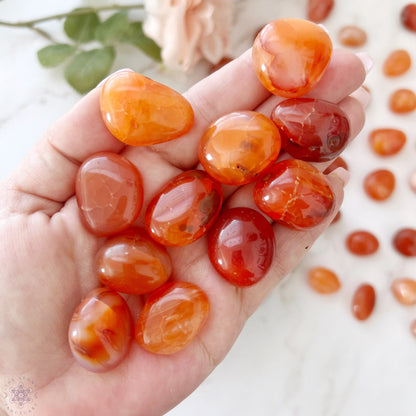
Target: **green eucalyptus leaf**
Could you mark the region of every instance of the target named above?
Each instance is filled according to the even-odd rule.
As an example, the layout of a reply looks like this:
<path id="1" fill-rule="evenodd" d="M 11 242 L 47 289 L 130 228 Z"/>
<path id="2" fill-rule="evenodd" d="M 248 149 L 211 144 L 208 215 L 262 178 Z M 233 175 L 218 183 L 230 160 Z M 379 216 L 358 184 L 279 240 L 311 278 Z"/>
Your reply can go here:
<path id="1" fill-rule="evenodd" d="M 45 47 L 41 49 L 37 52 L 37 56 L 39 61 L 42 66 L 47 68 L 54 67 L 62 63 L 66 59 L 70 56 L 76 51 L 76 47 L 72 45 L 64 44 L 57 44 L 55 45 L 50 45 Z"/>
<path id="2" fill-rule="evenodd" d="M 138 21 L 130 23 L 126 31 L 121 39 L 122 42 L 131 44 L 135 46 L 141 50 L 151 58 L 156 61 L 161 62 L 161 48 L 151 39 L 146 36 L 143 31 L 142 26 L 142 22 Z"/>
<path id="3" fill-rule="evenodd" d="M 100 22 L 99 18 L 97 13 L 90 11 L 92 9 L 84 8 L 78 8 L 73 11 L 85 11 L 85 13 L 69 16 L 65 19 L 64 26 L 64 30 L 68 37 L 72 39 L 77 42 L 83 43 L 88 42 L 94 40 L 95 36 L 95 31 Z"/>
<path id="4" fill-rule="evenodd" d="M 113 43 L 118 42 L 128 28 L 129 24 L 127 16 L 125 12 L 118 12 L 109 17 L 109 18 L 97 26 L 95 33 L 95 38 L 99 41 L 104 44 L 109 44 Z"/>
<path id="5" fill-rule="evenodd" d="M 115 52 L 113 47 L 109 46 L 107 47 L 78 53 L 66 67 L 64 75 L 69 84 L 78 92 L 82 94 L 86 93 L 95 87 L 104 77 L 108 75 L 110 71 L 115 58 Z"/>

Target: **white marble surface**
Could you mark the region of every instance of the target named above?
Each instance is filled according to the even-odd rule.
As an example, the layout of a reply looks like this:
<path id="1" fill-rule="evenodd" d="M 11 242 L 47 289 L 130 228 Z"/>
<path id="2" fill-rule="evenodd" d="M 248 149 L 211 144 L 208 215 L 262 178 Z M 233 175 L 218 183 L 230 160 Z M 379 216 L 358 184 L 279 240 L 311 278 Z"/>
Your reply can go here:
<path id="1" fill-rule="evenodd" d="M 346 24 L 357 24 L 367 31 L 369 38 L 366 47 L 376 62 L 367 82 L 373 94 L 366 125 L 359 137 L 345 154 L 351 174 L 340 222 L 332 226 L 320 239 L 301 264 L 270 296 L 250 320 L 227 358 L 191 396 L 170 412 L 169 416 L 207 415 L 322 416 L 410 416 L 416 414 L 416 339 L 409 333 L 409 322 L 416 317 L 416 307 L 403 307 L 396 302 L 388 289 L 393 278 L 406 276 L 416 278 L 416 260 L 404 258 L 393 250 L 390 239 L 396 230 L 403 226 L 416 227 L 416 195 L 408 187 L 408 176 L 416 167 L 416 115 L 396 116 L 387 109 L 388 96 L 395 88 L 408 87 L 416 90 L 416 63 L 407 75 L 388 80 L 381 74 L 381 65 L 388 52 L 396 48 L 407 48 L 416 62 L 416 34 L 403 30 L 399 21 L 399 12 L 408 0 L 336 0 L 336 7 L 325 24 L 335 42 L 338 29 Z M 0 179 L 15 166 L 46 127 L 71 107 L 80 97 L 62 81 L 60 70 L 43 70 L 37 63 L 35 53 L 46 42 L 29 31 L 0 28 Z M 236 56 L 250 45 L 254 31 L 267 21 L 280 17 L 304 17 L 306 0 L 248 0 L 240 2 L 230 52 Z M 2 0 L 0 4 L 0 19 L 10 21 L 27 19 L 63 11 L 93 2 L 71 0 L 61 2 L 46 0 L 31 2 L 24 0 Z M 118 58 L 114 68 L 131 67 L 183 91 L 205 73 L 203 65 L 193 74 L 161 72 L 150 60 L 132 57 L 127 48 Z M 368 132 L 373 128 L 386 126 L 400 128 L 408 134 L 408 141 L 403 151 L 397 156 L 381 159 L 370 152 L 367 140 Z M 386 166 L 396 174 L 397 188 L 390 200 L 379 204 L 369 200 L 362 190 L 362 178 L 371 170 Z M 308 269 L 316 264 L 330 267 L 338 273 L 343 287 L 337 294 L 325 298 L 310 291 L 305 280 Z M 365 228 L 375 233 L 381 242 L 380 252 L 368 258 L 355 258 L 344 249 L 345 234 L 358 228 Z M 350 312 L 351 295 L 358 284 L 365 281 L 372 283 L 377 291 L 377 302 L 373 316 L 366 323 L 354 320 Z M 59 24 L 51 23 L 44 26 L 58 33 Z"/>

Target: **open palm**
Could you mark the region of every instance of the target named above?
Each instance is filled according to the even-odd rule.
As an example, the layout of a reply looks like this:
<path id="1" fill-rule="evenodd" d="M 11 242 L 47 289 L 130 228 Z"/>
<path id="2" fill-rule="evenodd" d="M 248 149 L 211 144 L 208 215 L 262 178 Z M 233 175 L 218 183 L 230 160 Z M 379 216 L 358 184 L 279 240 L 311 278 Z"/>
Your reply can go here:
<path id="1" fill-rule="evenodd" d="M 170 249 L 174 268 L 173 279 L 196 282 L 207 294 L 211 305 L 209 318 L 201 333 L 185 350 L 170 356 L 158 356 L 144 351 L 134 341 L 126 359 L 114 370 L 101 374 L 90 373 L 78 365 L 71 355 L 67 339 L 68 324 L 75 308 L 88 292 L 100 284 L 94 270 L 94 258 L 103 241 L 89 234 L 81 224 L 74 195 L 75 175 L 80 164 L 89 156 L 99 151 L 110 151 L 123 154 L 139 167 L 143 177 L 145 195 L 143 212 L 153 195 L 171 178 L 198 165 L 197 152 L 198 141 L 208 124 L 224 114 L 238 110 L 256 110 L 268 115 L 280 99 L 269 94 L 255 77 L 249 52 L 197 84 L 185 94 L 195 110 L 195 124 L 191 132 L 178 140 L 155 146 L 138 148 L 126 147 L 111 136 L 104 126 L 99 109 L 99 88 L 91 92 L 73 110 L 52 126 L 19 167 L 0 187 L 0 301 L 0 384 L 5 385 L 12 377 L 23 377 L 33 383 L 33 414 L 45 416 L 54 415 L 146 416 L 161 415 L 182 400 L 203 381 L 228 352 L 247 319 L 278 282 L 295 267 L 303 255 L 332 219 L 309 231 L 296 231 L 274 224 L 277 251 L 270 272 L 261 282 L 249 288 L 240 289 L 230 285 L 215 272 L 207 258 L 207 245 L 204 238 L 186 247 Z M 339 103 L 349 116 L 353 138 L 359 132 L 364 122 L 363 107 L 359 100 L 349 97 L 364 81 L 365 71 L 360 59 L 351 53 L 335 51 L 325 76 L 309 95 Z M 252 185 L 239 188 L 224 187 L 225 203 L 229 206 L 254 206 L 251 195 Z M 339 209 L 342 199 L 342 174 L 330 174 L 329 178 Z M 142 305 L 140 297 L 131 296 L 126 298 L 135 319 Z M 5 398 L 2 404 L 5 414 L 14 414 L 12 404 Z M 137 223 L 143 223 L 143 213 Z"/>

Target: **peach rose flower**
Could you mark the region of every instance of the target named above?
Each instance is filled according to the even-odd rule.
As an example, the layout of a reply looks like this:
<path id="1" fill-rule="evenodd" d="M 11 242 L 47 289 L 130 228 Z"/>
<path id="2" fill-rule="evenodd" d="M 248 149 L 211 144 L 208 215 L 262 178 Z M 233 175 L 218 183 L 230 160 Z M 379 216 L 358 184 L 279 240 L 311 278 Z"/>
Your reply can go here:
<path id="1" fill-rule="evenodd" d="M 161 48 L 162 60 L 168 68 L 188 70 L 203 58 L 214 64 L 218 62 L 225 54 L 227 49 L 232 20 L 233 0 L 145 0 L 144 4 L 147 15 L 143 28 L 146 35 L 154 40 Z"/>

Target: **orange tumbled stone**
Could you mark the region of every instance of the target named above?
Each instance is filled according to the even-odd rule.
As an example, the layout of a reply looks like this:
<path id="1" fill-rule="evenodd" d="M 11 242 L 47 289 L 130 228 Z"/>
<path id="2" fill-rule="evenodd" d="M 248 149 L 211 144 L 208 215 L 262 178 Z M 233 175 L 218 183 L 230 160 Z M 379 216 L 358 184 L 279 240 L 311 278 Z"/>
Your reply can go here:
<path id="1" fill-rule="evenodd" d="M 209 309 L 209 301 L 207 295 L 197 286 L 193 284 L 185 282 L 172 282 L 164 285 L 152 293 L 147 300 L 139 316 L 135 329 L 135 337 L 138 344 L 143 348 L 153 353 L 160 354 L 173 354 L 187 347 L 199 332 L 208 317 Z"/>
<path id="2" fill-rule="evenodd" d="M 396 232 L 393 238 L 393 245 L 396 250 L 400 253 L 405 256 L 412 257 L 416 256 L 416 229 L 410 228 L 402 228 Z"/>
<path id="3" fill-rule="evenodd" d="M 404 27 L 412 31 L 416 31 L 416 4 L 414 3 L 410 3 L 405 6 L 402 9 L 400 17 L 401 17 L 401 21 Z"/>
<path id="4" fill-rule="evenodd" d="M 398 49 L 391 52 L 387 57 L 384 62 L 383 67 L 383 73 L 387 76 L 398 76 L 403 74 L 408 71 L 411 65 L 411 58 L 409 53 L 405 50 L 401 49 Z"/>
<path id="5" fill-rule="evenodd" d="M 209 127 L 201 139 L 199 149 L 199 160 L 208 174 L 221 183 L 232 185 L 241 185 L 254 181 L 260 173 L 272 164 L 278 157 L 281 147 L 281 142 L 279 130 L 271 120 L 262 114 L 252 111 L 241 111 L 228 114 L 220 118 Z"/>
<path id="6" fill-rule="evenodd" d="M 135 72 L 126 70 L 115 73 L 106 80 L 102 88 L 100 105 L 103 119 L 107 127 L 116 138 L 129 145 L 138 146 L 152 145 L 176 139 L 189 131 L 193 125 L 194 115 L 191 105 L 182 95 L 168 87 Z"/>
<path id="7" fill-rule="evenodd" d="M 308 19 L 316 23 L 321 22 L 326 19 L 332 10 L 334 6 L 334 0 L 308 0 L 307 7 L 307 15 Z"/>
<path id="8" fill-rule="evenodd" d="M 390 97 L 389 104 L 391 110 L 396 113 L 408 113 L 414 111 L 416 108 L 416 94 L 412 90 L 408 89 L 399 89 L 394 92 Z"/>
<path id="9" fill-rule="evenodd" d="M 105 236 L 117 233 L 126 229 L 136 220 L 142 207 L 143 199 L 143 188 L 141 175 L 135 166 L 127 159 L 117 154 L 106 152 L 96 154 L 85 160 L 79 169 L 76 180 L 76 197 L 80 212 L 81 219 L 85 227 L 92 233 L 98 236 Z"/>
<path id="10" fill-rule="evenodd" d="M 145 219 L 147 231 L 152 238 L 161 244 L 167 246 L 185 246 L 195 241 L 204 235 L 213 224 L 221 209 L 223 198 L 221 185 L 210 177 L 207 173 L 201 170 L 190 170 L 182 173 L 168 182 L 152 200 L 147 209 Z"/>
<path id="11" fill-rule="evenodd" d="M 172 270 L 172 266 L 170 257 L 165 248 L 157 243 L 148 235 L 144 229 L 138 228 L 133 228 L 107 240 L 98 252 L 96 260 L 97 273 L 101 283 L 106 286 L 118 292 L 134 294 L 141 294 L 148 293 L 157 288 L 167 281 L 171 274 Z"/>
<path id="12" fill-rule="evenodd" d="M 260 80 L 267 89 L 274 94 L 290 98 L 302 96 L 312 89 L 322 77 L 329 63 L 332 52 L 332 43 L 329 36 L 323 28 L 309 21 L 300 19 L 280 19 L 267 24 L 257 36 L 254 42 L 252 52 L 254 68 Z"/>
<path id="13" fill-rule="evenodd" d="M 367 39 L 367 34 L 363 29 L 359 27 L 354 25 L 342 27 L 339 31 L 338 35 L 339 41 L 343 46 L 356 47 L 362 46 L 366 43 Z"/>
<path id="14" fill-rule="evenodd" d="M 363 183 L 364 189 L 367 195 L 371 198 L 378 201 L 383 201 L 389 198 L 393 192 L 395 188 L 395 178 L 394 174 L 390 171 L 386 169 L 380 169 L 369 173 L 365 178 Z"/>
<path id="15" fill-rule="evenodd" d="M 367 231 L 363 230 L 357 230 L 349 234 L 346 239 L 346 246 L 350 252 L 356 255 L 364 256 L 374 254 L 378 250 L 379 246 L 379 242 L 375 235 Z"/>
<path id="16" fill-rule="evenodd" d="M 403 147 L 406 142 L 406 137 L 405 133 L 401 130 L 392 128 L 383 128 L 379 129 L 375 129 L 370 132 L 369 138 L 369 142 L 372 149 L 375 153 L 381 156 L 389 156 L 397 154 Z"/>
<path id="17" fill-rule="evenodd" d="M 412 279 L 406 278 L 399 278 L 394 280 L 391 286 L 391 290 L 396 299 L 402 304 L 410 306 L 416 304 L 416 281 Z"/>
<path id="18" fill-rule="evenodd" d="M 375 304 L 376 298 L 376 294 L 374 289 L 372 285 L 366 283 L 359 286 L 356 290 L 353 296 L 352 305 L 352 312 L 356 319 L 361 320 L 365 320 L 369 318 L 373 311 Z"/>
<path id="19" fill-rule="evenodd" d="M 277 163 L 263 176 L 257 182 L 254 189 L 254 201 L 261 211 L 275 220 L 292 228 L 299 229 L 305 229 L 313 227 L 321 223 L 332 211 L 334 203 L 334 195 L 325 176 L 310 163 L 294 159 L 287 159 Z"/>
<path id="20" fill-rule="evenodd" d="M 69 326 L 68 336 L 71 350 L 75 358 L 82 367 L 94 372 L 102 372 L 110 370 L 118 365 L 127 353 L 133 336 L 133 324 L 130 311 L 124 299 L 117 293 L 107 288 L 98 288 L 90 292 L 82 301 L 75 311 Z"/>
<path id="21" fill-rule="evenodd" d="M 322 267 L 315 267 L 310 269 L 308 273 L 308 282 L 312 289 L 319 293 L 324 294 L 330 294 L 338 291 L 341 285 L 337 276 L 334 272 L 326 268 Z"/>

